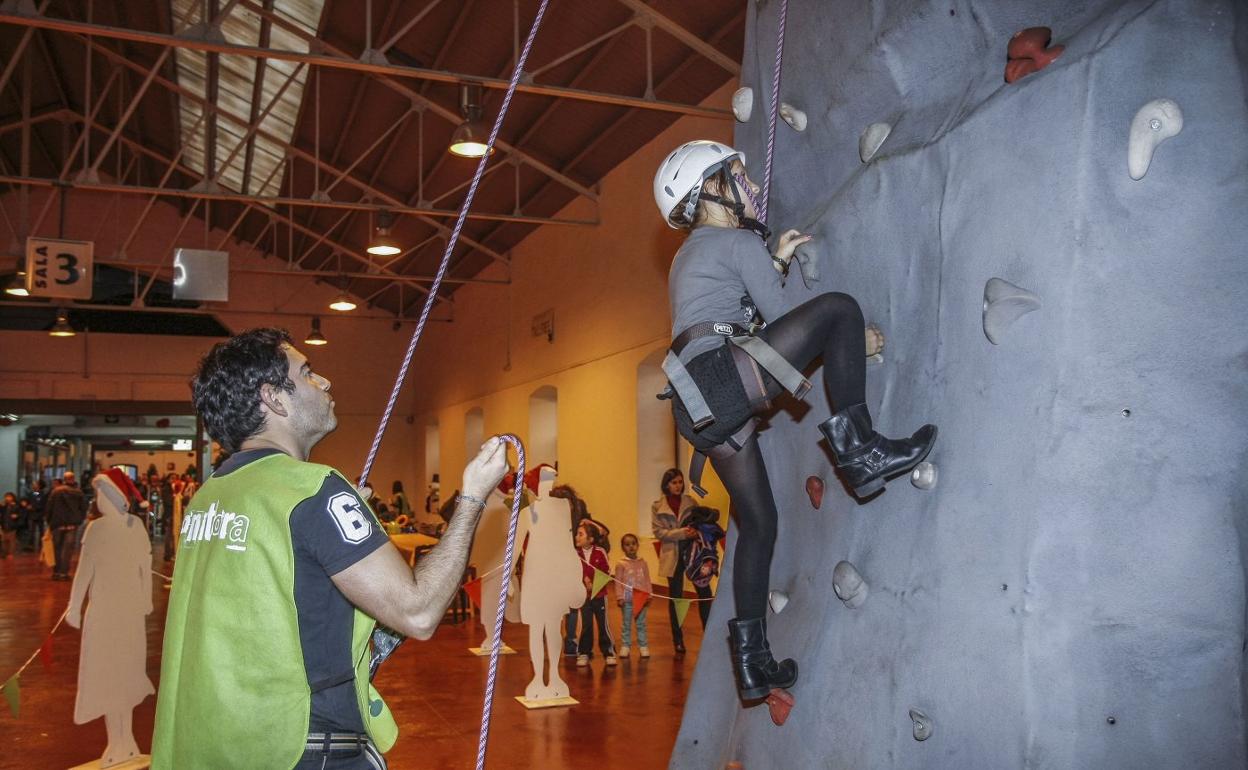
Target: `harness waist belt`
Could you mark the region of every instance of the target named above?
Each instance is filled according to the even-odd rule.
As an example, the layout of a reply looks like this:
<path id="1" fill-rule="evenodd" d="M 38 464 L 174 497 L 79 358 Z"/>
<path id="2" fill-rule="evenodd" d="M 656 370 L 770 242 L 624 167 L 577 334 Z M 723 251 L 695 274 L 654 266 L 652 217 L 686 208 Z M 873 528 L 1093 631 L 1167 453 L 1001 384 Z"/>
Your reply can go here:
<path id="1" fill-rule="evenodd" d="M 750 335 L 750 330 L 738 324 L 729 322 L 704 322 L 690 327 L 681 332 L 673 341 L 670 347 L 678 356 L 688 344 L 695 339 L 705 336 L 716 335 L 727 337 L 735 337 L 746 336 Z"/>
<path id="2" fill-rule="evenodd" d="M 306 750 L 320 750 L 326 753 L 335 750 L 359 750 L 369 742 L 369 735 L 361 733 L 309 733 L 307 737 Z"/>

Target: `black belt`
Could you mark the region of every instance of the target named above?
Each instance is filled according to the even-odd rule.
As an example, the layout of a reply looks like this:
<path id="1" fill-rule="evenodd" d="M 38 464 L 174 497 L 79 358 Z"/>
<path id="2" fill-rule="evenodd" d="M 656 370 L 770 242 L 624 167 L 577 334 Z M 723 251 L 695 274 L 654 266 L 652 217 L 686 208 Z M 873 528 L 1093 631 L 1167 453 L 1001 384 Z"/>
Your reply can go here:
<path id="1" fill-rule="evenodd" d="M 690 327 L 681 332 L 672 342 L 671 350 L 679 355 L 685 346 L 695 339 L 705 336 L 716 335 L 726 337 L 748 336 L 752 332 L 746 327 L 735 323 L 725 322 L 703 322 Z"/>
<path id="2" fill-rule="evenodd" d="M 356 753 L 363 751 L 364 746 L 370 742 L 369 735 L 358 733 L 308 733 L 305 751 L 317 751 L 327 754 L 334 752 L 350 751 Z"/>

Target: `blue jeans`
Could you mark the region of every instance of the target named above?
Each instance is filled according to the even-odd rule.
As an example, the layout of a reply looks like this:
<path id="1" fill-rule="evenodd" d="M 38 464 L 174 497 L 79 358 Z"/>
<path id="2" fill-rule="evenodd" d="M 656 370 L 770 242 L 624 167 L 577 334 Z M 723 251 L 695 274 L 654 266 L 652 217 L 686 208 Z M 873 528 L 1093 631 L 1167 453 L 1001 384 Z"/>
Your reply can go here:
<path id="1" fill-rule="evenodd" d="M 629 646 L 630 640 L 630 631 L 633 621 L 633 602 L 631 597 L 624 600 L 622 607 L 623 615 L 621 633 L 621 646 Z M 648 647 L 646 616 L 649 607 L 643 607 L 636 618 L 636 639 L 639 647 Z"/>

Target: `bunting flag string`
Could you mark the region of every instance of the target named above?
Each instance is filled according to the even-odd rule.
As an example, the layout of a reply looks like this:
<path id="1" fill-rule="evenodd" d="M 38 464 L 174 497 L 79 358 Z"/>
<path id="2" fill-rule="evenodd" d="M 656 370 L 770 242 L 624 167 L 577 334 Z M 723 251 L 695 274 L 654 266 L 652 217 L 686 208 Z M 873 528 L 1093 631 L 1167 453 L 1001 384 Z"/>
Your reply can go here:
<path id="1" fill-rule="evenodd" d="M 20 693 L 19 676 L 15 674 L 6 681 L 0 689 L 14 718 L 19 717 L 20 701 Z"/>
<path id="2" fill-rule="evenodd" d="M 636 619 L 645 608 L 646 604 L 650 597 L 651 593 L 634 588 L 632 602 L 632 614 Z"/>
<path id="3" fill-rule="evenodd" d="M 474 606 L 478 608 L 481 608 L 482 585 L 481 578 L 477 578 L 464 584 L 462 588 L 468 596 Z"/>
<path id="4" fill-rule="evenodd" d="M 610 575 L 596 568 L 595 567 L 590 596 L 597 596 L 599 593 L 612 579 Z"/>
<path id="5" fill-rule="evenodd" d="M 678 626 L 682 626 L 690 606 L 691 600 L 689 599 L 679 598 L 670 600 L 674 603 Z"/>
<path id="6" fill-rule="evenodd" d="M 45 668 L 51 667 L 51 639 L 67 616 L 69 611 L 67 607 L 44 640 L 16 671 L 0 685 L 0 691 L 3 695 L 13 716 L 18 717 L 20 709 L 20 676 L 33 662 L 38 657 L 42 658 L 42 662 Z"/>
<path id="7" fill-rule="evenodd" d="M 610 582 L 617 583 L 619 587 L 632 589 L 635 595 L 640 594 L 648 598 L 672 599 L 664 594 L 657 594 L 643 590 L 620 581 L 597 567 L 593 567 L 594 575 L 591 593 L 596 595 L 603 586 Z M 500 565 L 477 577 L 460 585 L 461 590 L 465 591 L 475 606 L 480 607 L 481 584 L 484 579 L 501 570 L 504 565 Z M 704 598 L 677 599 L 673 601 L 694 602 L 714 601 L 715 596 Z M 639 611 L 635 600 L 634 607 L 635 613 Z M 644 600 L 640 603 L 644 605 Z"/>

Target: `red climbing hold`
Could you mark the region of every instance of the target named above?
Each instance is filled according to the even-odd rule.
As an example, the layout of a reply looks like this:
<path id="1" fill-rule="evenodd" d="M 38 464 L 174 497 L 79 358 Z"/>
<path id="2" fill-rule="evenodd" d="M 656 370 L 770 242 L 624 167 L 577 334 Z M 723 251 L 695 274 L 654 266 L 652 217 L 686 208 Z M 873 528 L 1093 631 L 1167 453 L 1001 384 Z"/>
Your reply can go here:
<path id="1" fill-rule="evenodd" d="M 1046 67 L 1062 54 L 1065 46 L 1059 45 L 1048 47 L 1051 40 L 1051 29 L 1047 27 L 1031 27 L 1015 33 L 1008 46 L 1008 59 L 1005 71 L 1005 82 L 1011 83 Z"/>
<path id="2" fill-rule="evenodd" d="M 766 699 L 772 721 L 778 726 L 784 725 L 795 703 L 794 697 L 786 690 L 773 687 Z"/>
<path id="3" fill-rule="evenodd" d="M 816 509 L 820 509 L 824 491 L 824 482 L 819 476 L 810 476 L 806 481 L 805 486 L 811 505 Z"/>

